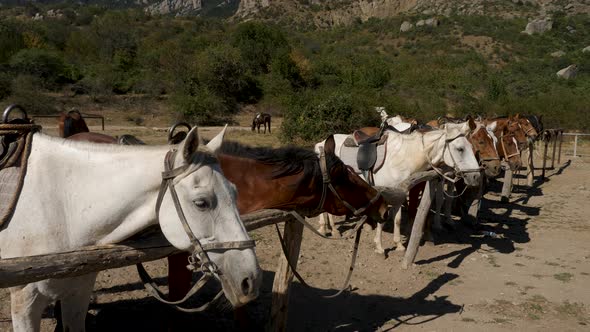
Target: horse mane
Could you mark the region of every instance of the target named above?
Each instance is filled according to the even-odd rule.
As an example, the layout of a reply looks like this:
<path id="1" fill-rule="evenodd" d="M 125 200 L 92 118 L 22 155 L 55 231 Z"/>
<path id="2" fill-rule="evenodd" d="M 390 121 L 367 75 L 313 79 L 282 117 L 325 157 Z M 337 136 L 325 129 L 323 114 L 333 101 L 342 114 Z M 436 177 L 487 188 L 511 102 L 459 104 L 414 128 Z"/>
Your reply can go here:
<path id="1" fill-rule="evenodd" d="M 272 179 L 278 178 L 304 172 L 304 178 L 311 177 L 321 176 L 321 172 L 318 161 L 318 156 L 314 151 L 296 147 L 283 147 L 279 148 L 257 147 L 251 147 L 232 141 L 224 141 L 218 153 L 225 154 L 237 157 L 252 159 L 263 164 L 278 166 L 272 175 Z M 326 159 L 328 170 L 340 161 L 337 157 L 327 154 Z"/>

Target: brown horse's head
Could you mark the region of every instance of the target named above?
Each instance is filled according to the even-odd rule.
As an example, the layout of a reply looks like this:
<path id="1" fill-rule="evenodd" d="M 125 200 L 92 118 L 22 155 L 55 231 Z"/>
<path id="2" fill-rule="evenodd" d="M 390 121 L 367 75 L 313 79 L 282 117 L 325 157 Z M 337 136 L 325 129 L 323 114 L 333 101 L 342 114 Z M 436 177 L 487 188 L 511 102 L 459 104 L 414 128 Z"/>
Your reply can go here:
<path id="1" fill-rule="evenodd" d="M 336 194 L 328 190 L 323 209 L 327 212 L 334 215 L 350 215 L 352 212 L 351 207 L 357 210 L 365 210 L 362 214 L 366 214 L 373 222 L 381 220 L 385 217 L 388 208 L 384 198 L 380 196 L 379 192 L 360 177 L 349 167 L 344 164 L 335 154 L 335 141 L 332 135 L 325 141 L 324 148 L 326 162 L 330 183 L 334 187 Z"/>
<path id="2" fill-rule="evenodd" d="M 81 114 L 78 110 L 72 110 L 67 113 L 62 113 L 59 118 L 58 123 L 59 133 L 60 137 L 66 138 L 75 134 L 85 132 L 89 132 L 87 125 L 83 118 Z"/>
<path id="3" fill-rule="evenodd" d="M 514 171 L 521 167 L 522 164 L 520 156 L 520 152 L 517 141 L 514 134 L 507 128 L 509 127 L 504 127 L 498 138 L 498 150 L 500 157 L 507 161 L 509 165 L 511 170 Z"/>
<path id="4" fill-rule="evenodd" d="M 520 125 L 525 133 L 526 136 L 528 140 L 528 144 L 533 142 L 537 139 L 538 135 L 539 134 L 535 128 L 527 117 L 519 117 L 518 120 Z"/>
<path id="5" fill-rule="evenodd" d="M 518 113 L 517 115 L 513 116 L 509 116 L 507 121 L 506 126 L 508 130 L 514 137 L 517 142 L 519 149 L 522 150 L 526 148 L 528 144 L 527 136 L 520 123 L 520 117 Z"/>
<path id="6" fill-rule="evenodd" d="M 495 123 L 489 126 L 486 126 L 480 123 L 476 124 L 470 117 L 469 121 L 476 125 L 475 129 L 471 131 L 470 135 L 468 136 L 468 140 L 472 145 L 474 153 L 479 162 L 484 168 L 486 176 L 491 177 L 495 177 L 499 175 L 501 169 L 500 160 L 494 139 L 493 138 L 493 131 L 495 128 Z"/>

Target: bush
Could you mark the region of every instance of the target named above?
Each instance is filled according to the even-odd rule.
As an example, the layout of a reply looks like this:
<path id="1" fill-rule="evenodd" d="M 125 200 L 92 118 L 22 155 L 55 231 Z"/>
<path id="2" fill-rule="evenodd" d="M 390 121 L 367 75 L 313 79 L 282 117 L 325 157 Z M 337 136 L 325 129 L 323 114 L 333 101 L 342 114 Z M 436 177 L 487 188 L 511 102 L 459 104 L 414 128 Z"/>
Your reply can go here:
<path id="1" fill-rule="evenodd" d="M 12 24 L 8 21 L 2 20 L 0 23 L 0 64 L 8 62 L 13 55 L 21 49 L 25 47 L 24 41 L 21 33 L 17 30 L 16 26 Z"/>
<path id="2" fill-rule="evenodd" d="M 14 80 L 11 88 L 12 94 L 7 100 L 11 103 L 18 104 L 25 108 L 29 115 L 34 114 L 53 114 L 57 112 L 56 101 L 54 98 L 42 93 L 40 86 L 41 84 L 38 77 L 27 75 L 19 75 Z"/>
<path id="3" fill-rule="evenodd" d="M 7 73 L 3 72 L 0 72 L 0 100 L 2 100 L 10 95 L 12 90 L 11 86 L 12 82 L 12 76 Z"/>
<path id="4" fill-rule="evenodd" d="M 328 92 L 324 91 L 316 92 L 307 91 L 305 96 L 298 95 L 294 97 L 291 104 L 288 108 L 282 123 L 282 140 L 286 142 L 297 142 L 305 144 L 312 144 L 324 139 L 330 134 L 341 133 L 348 133 L 355 129 L 364 126 L 379 125 L 379 115 L 373 110 L 374 106 L 359 96 L 340 90 Z"/>
<path id="5" fill-rule="evenodd" d="M 172 99 L 172 103 L 174 110 L 180 114 L 189 121 L 198 125 L 223 125 L 227 123 L 233 123 L 230 113 L 223 99 L 222 99 L 214 93 L 206 88 L 201 88 L 192 96 L 177 94 Z"/>
<path id="6" fill-rule="evenodd" d="M 267 73 L 273 58 L 278 54 L 289 53 L 290 47 L 288 42 L 281 30 L 277 27 L 257 22 L 247 22 L 239 25 L 232 37 L 231 41 L 231 45 L 239 49 L 241 55 L 244 60 L 247 67 L 255 74 L 262 73 Z"/>
<path id="7" fill-rule="evenodd" d="M 10 65 L 17 74 L 30 75 L 39 78 L 45 87 L 53 88 L 67 80 L 67 70 L 62 58 L 57 53 L 42 49 L 23 49 L 14 55 L 10 60 Z"/>

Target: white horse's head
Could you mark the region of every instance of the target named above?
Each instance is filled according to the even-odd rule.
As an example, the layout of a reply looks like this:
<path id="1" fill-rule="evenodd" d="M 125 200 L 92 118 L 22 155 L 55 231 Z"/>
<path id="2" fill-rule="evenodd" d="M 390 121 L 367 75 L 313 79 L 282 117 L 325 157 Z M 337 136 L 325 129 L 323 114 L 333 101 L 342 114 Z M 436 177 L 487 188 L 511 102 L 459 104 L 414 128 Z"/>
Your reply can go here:
<path id="1" fill-rule="evenodd" d="M 445 164 L 456 169 L 461 175 L 468 186 L 475 186 L 479 185 L 480 178 L 479 165 L 473 152 L 473 148 L 466 137 L 471 130 L 475 129 L 475 125 L 471 120 L 463 123 L 457 124 L 448 123 L 444 125 L 446 150 L 442 158 Z"/>
<path id="2" fill-rule="evenodd" d="M 158 217 L 161 229 L 169 242 L 175 247 L 184 250 L 191 251 L 193 247 L 188 232 L 192 232 L 202 245 L 251 240 L 241 220 L 236 204 L 236 187 L 225 178 L 218 162 L 213 153 L 221 144 L 225 129 L 205 146 L 201 146 L 196 126 L 178 147 L 173 168 L 186 168 L 172 180 L 183 212 L 186 218 L 190 230 L 185 229 L 179 217 L 170 189 L 165 192 Z M 220 271 L 216 276 L 221 280 L 224 293 L 233 306 L 240 306 L 257 297 L 262 275 L 253 247 L 233 249 L 215 249 L 205 252 Z"/>

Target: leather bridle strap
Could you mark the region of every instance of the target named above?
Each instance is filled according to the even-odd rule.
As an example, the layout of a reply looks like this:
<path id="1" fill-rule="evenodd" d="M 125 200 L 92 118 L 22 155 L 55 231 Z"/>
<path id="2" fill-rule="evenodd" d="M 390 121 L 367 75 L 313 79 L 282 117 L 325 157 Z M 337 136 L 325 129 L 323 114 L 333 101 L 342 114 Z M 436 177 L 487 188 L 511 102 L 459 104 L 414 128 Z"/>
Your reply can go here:
<path id="1" fill-rule="evenodd" d="M 327 193 L 328 188 L 332 193 L 345 207 L 351 211 L 354 216 L 358 216 L 362 214 L 371 206 L 381 197 L 381 193 L 377 190 L 377 194 L 362 207 L 358 209 L 353 206 L 340 196 L 340 195 L 334 187 L 331 182 L 331 180 L 327 166 L 325 151 L 320 146 L 320 152 L 319 163 L 321 171 L 323 184 L 322 193 L 321 199 L 319 204 L 315 211 L 318 214 L 324 211 L 323 205 L 324 207 L 325 200 Z"/>
<path id="2" fill-rule="evenodd" d="M 342 287 L 334 294 L 322 297 L 326 298 L 333 298 L 338 296 L 349 287 L 349 283 L 353 272 L 356 261 L 362 230 L 361 226 L 366 222 L 367 217 L 363 216 L 357 223 L 357 225 L 354 230 L 355 232 L 355 240 L 352 254 L 351 261 L 348 272 Z M 297 271 L 295 265 L 289 258 L 288 249 L 287 251 L 286 245 L 277 224 L 275 224 L 275 228 L 280 241 L 281 247 L 286 260 L 293 273 L 294 276 L 299 280 L 301 284 L 309 288 L 314 288 L 309 285 Z M 295 215 L 297 220 L 300 222 L 299 218 L 303 219 L 300 215 L 298 219 L 297 216 L 299 215 Z M 304 220 L 303 224 L 306 225 L 307 224 Z"/>
<path id="3" fill-rule="evenodd" d="M 512 154 L 508 155 L 507 156 L 507 152 L 503 138 L 505 137 L 514 136 L 514 134 L 510 134 L 504 135 L 504 133 L 502 133 L 500 137 L 500 140 L 501 144 L 504 154 L 504 159 L 508 161 L 508 159 L 514 156 L 519 155 L 520 155 L 520 151 L 518 147 L 518 142 L 515 142 L 516 150 L 516 152 Z M 515 138 L 513 137 L 512 137 L 513 139 Z"/>
<path id="4" fill-rule="evenodd" d="M 141 263 L 136 264 L 139 276 L 143 282 L 145 287 L 155 298 L 164 303 L 172 305 L 178 310 L 186 312 L 197 312 L 205 310 L 209 305 L 223 294 L 223 291 L 217 294 L 213 300 L 195 309 L 188 309 L 180 307 L 177 304 L 183 303 L 205 285 L 212 276 L 221 281 L 225 281 L 225 277 L 214 263 L 208 256 L 207 251 L 224 251 L 236 249 L 245 249 L 255 247 L 255 240 L 221 242 L 202 244 L 192 231 L 184 213 L 174 186 L 174 179 L 188 170 L 188 164 L 173 169 L 175 156 L 178 150 L 172 149 L 166 155 L 164 162 L 164 170 L 155 208 L 156 218 L 159 224 L 159 214 L 165 193 L 169 190 L 179 219 L 190 242 L 191 253 L 188 260 L 189 262 L 188 269 L 193 271 L 200 270 L 203 274 L 202 276 L 182 299 L 178 301 L 169 301 L 164 299 L 162 294 L 153 280 L 147 273 Z"/>

